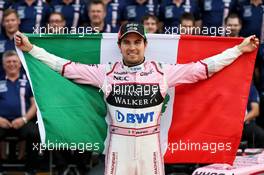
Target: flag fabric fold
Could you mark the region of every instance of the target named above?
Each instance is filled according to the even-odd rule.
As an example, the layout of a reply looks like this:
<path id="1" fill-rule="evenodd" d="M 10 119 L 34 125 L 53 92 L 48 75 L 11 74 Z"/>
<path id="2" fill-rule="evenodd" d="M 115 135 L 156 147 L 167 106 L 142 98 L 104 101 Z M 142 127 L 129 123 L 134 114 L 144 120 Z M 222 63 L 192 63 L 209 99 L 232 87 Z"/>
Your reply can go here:
<path id="1" fill-rule="evenodd" d="M 231 65 L 209 79 L 193 84 L 186 84 L 170 89 L 164 103 L 161 120 L 161 136 L 160 140 L 166 163 L 184 163 L 189 162 L 198 163 L 233 163 L 240 140 L 248 95 L 254 66 L 256 52 L 243 55 Z M 83 149 L 103 152 L 107 128 L 105 118 L 107 111 L 102 92 L 96 87 L 77 84 L 63 77 L 27 53 L 24 53 L 17 49 L 20 58 L 30 80 L 38 109 L 38 121 L 43 145 L 53 148 L 57 146 L 61 147 L 66 146 L 71 149 Z M 93 35 L 82 36 L 74 35 L 28 35 L 31 42 L 62 58 L 87 64 L 99 64 L 117 61 L 122 58 L 117 43 L 117 34 Z M 241 42 L 242 38 L 231 38 L 196 36 L 161 35 L 154 35 L 148 34 L 148 44 L 145 55 L 146 59 L 174 64 L 178 63 L 182 64 L 203 59 L 214 55 Z"/>

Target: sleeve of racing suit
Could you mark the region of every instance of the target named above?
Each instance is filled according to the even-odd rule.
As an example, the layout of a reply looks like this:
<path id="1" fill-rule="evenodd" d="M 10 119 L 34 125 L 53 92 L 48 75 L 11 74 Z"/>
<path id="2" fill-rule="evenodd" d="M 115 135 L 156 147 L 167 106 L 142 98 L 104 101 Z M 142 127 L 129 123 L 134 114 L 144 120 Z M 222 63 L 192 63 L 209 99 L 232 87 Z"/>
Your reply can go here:
<path id="1" fill-rule="evenodd" d="M 186 64 L 178 64 L 172 65 L 166 64 L 164 67 L 164 72 L 166 75 L 169 87 L 177 86 L 177 85 L 185 83 L 193 83 L 210 77 L 215 73 L 221 70 L 233 62 L 242 54 L 240 50 L 236 46 L 234 47 L 226 50 L 221 53 L 197 62 L 194 62 Z"/>
<path id="2" fill-rule="evenodd" d="M 93 85 L 100 88 L 103 84 L 104 80 L 106 74 L 104 73 L 106 72 L 105 65 L 97 64 L 99 65 L 89 65 L 78 63 L 72 62 L 68 60 L 59 57 L 55 55 L 51 54 L 42 48 L 40 48 L 34 45 L 32 50 L 29 52 L 31 55 L 47 65 L 52 69 L 57 72 L 58 72 L 63 76 L 76 82 L 82 84 L 88 84 Z"/>

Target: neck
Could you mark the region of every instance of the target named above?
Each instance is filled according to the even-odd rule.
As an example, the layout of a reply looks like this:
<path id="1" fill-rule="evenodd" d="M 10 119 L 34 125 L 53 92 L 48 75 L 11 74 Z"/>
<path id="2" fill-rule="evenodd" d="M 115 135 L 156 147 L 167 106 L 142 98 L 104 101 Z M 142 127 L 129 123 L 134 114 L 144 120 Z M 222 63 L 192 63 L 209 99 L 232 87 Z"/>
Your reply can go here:
<path id="1" fill-rule="evenodd" d="M 262 0 L 252 0 L 249 2 L 255 6 L 259 6 L 258 5 L 262 4 Z"/>
<path id="2" fill-rule="evenodd" d="M 72 3 L 72 0 L 63 0 L 64 3 L 68 5 L 68 4 Z"/>
<path id="3" fill-rule="evenodd" d="M 123 58 L 123 64 L 128 67 L 132 67 L 140 65 L 143 63 L 144 63 L 145 59 L 145 56 L 144 58 L 141 62 L 134 64 L 130 64 L 125 62 Z"/>
<path id="4" fill-rule="evenodd" d="M 35 0 L 25 0 L 25 1 L 30 7 L 34 2 Z"/>
<path id="5" fill-rule="evenodd" d="M 6 33 L 7 37 L 11 40 L 13 39 L 16 32 L 11 32 L 13 33 L 7 32 Z"/>
<path id="6" fill-rule="evenodd" d="M 18 79 L 19 78 L 19 74 L 7 74 L 6 76 L 9 80 L 14 81 Z"/>
<path id="7" fill-rule="evenodd" d="M 95 27 L 99 28 L 99 31 L 102 31 L 104 27 L 104 22 L 100 22 L 102 23 L 91 23 L 91 27 L 93 28 L 93 31 Z"/>
<path id="8" fill-rule="evenodd" d="M 182 1 L 183 0 L 173 0 L 173 3 L 176 4 L 177 8 L 178 7 L 181 5 Z"/>

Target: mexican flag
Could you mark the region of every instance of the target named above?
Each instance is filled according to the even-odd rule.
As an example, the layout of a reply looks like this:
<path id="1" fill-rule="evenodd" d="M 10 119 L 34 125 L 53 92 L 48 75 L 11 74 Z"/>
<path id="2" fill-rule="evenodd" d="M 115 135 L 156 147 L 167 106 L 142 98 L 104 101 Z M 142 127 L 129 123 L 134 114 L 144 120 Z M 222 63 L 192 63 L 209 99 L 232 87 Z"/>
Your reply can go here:
<path id="1" fill-rule="evenodd" d="M 169 90 L 163 106 L 161 121 L 161 137 L 160 141 L 164 155 L 165 163 L 185 163 L 190 162 L 199 163 L 232 163 L 239 145 L 243 124 L 256 53 L 254 52 L 242 56 L 231 65 L 209 79 L 193 84 L 187 84 L 178 86 Z M 31 83 L 38 109 L 38 123 L 41 135 L 42 147 L 49 149 L 65 147 L 71 149 L 103 151 L 107 132 L 106 118 L 107 110 L 102 93 L 95 87 L 77 84 L 65 78 L 28 54 L 17 50 Z M 83 36 L 77 35 L 28 35 L 31 42 L 62 58 L 87 64 L 98 64 L 118 61 L 122 58 L 117 43 L 117 34 L 106 34 L 98 35 L 92 34 Z M 167 63 L 186 63 L 200 60 L 219 53 L 241 42 L 241 38 L 208 37 L 202 36 L 153 35 L 147 35 L 148 41 L 145 58 Z"/>

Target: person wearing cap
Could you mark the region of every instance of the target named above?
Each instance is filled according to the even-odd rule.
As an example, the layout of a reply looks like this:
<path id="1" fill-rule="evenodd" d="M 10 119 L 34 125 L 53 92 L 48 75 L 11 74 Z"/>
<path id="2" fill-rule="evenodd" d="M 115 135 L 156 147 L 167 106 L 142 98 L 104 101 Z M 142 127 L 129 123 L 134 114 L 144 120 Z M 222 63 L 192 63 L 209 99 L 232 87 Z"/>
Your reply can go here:
<path id="1" fill-rule="evenodd" d="M 101 89 L 104 93 L 110 116 L 108 121 L 109 127 L 106 157 L 105 175 L 122 175 L 126 174 L 149 175 L 164 175 L 163 158 L 161 151 L 159 138 L 160 132 L 160 113 L 165 95 L 168 88 L 185 83 L 192 83 L 209 78 L 214 74 L 233 62 L 237 57 L 246 52 L 250 52 L 256 49 L 259 43 L 258 39 L 253 36 L 246 38 L 242 43 L 219 54 L 200 61 L 187 64 L 164 64 L 153 61 L 146 61 L 144 55 L 147 44 L 147 40 L 143 25 L 138 23 L 128 23 L 121 26 L 118 35 L 118 43 L 123 59 L 115 63 L 92 65 L 88 65 L 72 62 L 49 53 L 43 49 L 31 44 L 27 37 L 18 32 L 15 38 L 15 43 L 22 51 L 29 52 L 32 56 L 46 64 L 52 69 L 60 73 L 65 77 L 72 80 L 77 83 L 93 85 Z"/>

